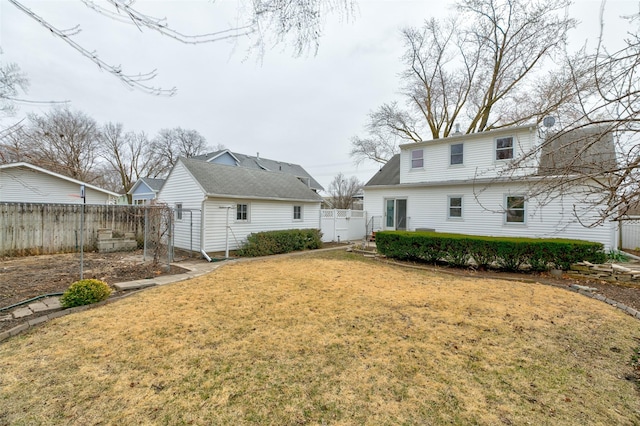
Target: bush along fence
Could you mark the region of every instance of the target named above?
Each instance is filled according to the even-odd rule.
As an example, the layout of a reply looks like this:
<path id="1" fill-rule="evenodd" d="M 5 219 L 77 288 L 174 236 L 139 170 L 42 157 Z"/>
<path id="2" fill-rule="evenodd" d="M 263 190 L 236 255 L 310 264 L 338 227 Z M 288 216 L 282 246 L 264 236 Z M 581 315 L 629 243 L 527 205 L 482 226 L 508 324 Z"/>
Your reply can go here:
<path id="1" fill-rule="evenodd" d="M 385 231 L 376 233 L 376 244 L 378 252 L 390 258 L 430 263 L 444 262 L 457 267 L 475 266 L 481 268 L 495 268 L 511 271 L 526 269 L 536 271 L 555 269 L 567 270 L 572 264 L 583 261 L 602 264 L 606 259 L 603 244 L 578 240 L 490 237 L 428 232 Z"/>
<path id="2" fill-rule="evenodd" d="M 250 234 L 242 247 L 236 252 L 240 256 L 252 257 L 279 254 L 297 251 L 322 248 L 322 233 L 317 229 L 295 229 L 291 230 L 268 231 Z"/>

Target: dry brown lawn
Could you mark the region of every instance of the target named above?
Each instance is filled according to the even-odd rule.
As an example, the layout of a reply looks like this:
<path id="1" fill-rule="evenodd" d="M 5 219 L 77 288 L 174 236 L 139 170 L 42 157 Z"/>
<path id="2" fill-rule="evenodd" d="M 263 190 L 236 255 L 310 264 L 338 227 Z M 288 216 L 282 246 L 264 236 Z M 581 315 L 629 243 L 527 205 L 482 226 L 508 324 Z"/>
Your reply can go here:
<path id="1" fill-rule="evenodd" d="M 113 304 L 58 319 L 0 344 L 0 424 L 21 425 L 47 424 L 84 425 L 157 424 L 390 425 L 402 424 L 625 425 L 640 424 L 640 397 L 629 364 L 639 345 L 640 323 L 606 304 L 553 287 L 495 280 L 473 280 L 386 265 L 340 253 L 326 253 L 231 264 L 205 277 L 143 292 Z"/>

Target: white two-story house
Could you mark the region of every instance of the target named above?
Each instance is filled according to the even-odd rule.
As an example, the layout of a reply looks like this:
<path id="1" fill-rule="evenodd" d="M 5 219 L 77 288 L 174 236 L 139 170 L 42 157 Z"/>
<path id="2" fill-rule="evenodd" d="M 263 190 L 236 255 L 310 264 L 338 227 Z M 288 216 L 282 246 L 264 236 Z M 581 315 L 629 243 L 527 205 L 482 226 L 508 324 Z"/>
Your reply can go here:
<path id="1" fill-rule="evenodd" d="M 535 192 L 531 189 L 542 180 L 550 181 L 548 164 L 559 165 L 571 160 L 574 167 L 580 151 L 570 144 L 570 148 L 534 150 L 542 141 L 538 129 L 532 125 L 450 137 L 400 146 L 401 152 L 392 158 L 364 187 L 364 204 L 373 230 L 432 230 L 439 232 L 494 236 L 516 236 L 538 238 L 566 238 L 602 242 L 607 250 L 617 247 L 617 223 L 608 220 L 593 228 L 584 225 L 594 223 L 601 207 L 585 201 L 584 181 L 562 188 L 562 193 Z M 591 157 L 616 161 L 612 138 L 609 134 L 599 146 L 598 156 L 591 153 Z M 514 161 L 533 151 L 538 151 L 537 155 L 528 156 L 522 167 L 507 175 L 503 171 Z"/>

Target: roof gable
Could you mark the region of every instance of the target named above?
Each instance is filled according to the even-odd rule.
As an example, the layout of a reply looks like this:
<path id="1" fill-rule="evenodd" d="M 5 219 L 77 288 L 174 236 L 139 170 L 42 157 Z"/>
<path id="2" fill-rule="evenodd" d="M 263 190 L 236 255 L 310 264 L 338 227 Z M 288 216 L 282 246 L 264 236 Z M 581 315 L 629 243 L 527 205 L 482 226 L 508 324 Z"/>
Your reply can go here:
<path id="1" fill-rule="evenodd" d="M 121 196 L 121 194 L 104 189 L 91 184 L 86 183 L 54 172 L 48 170 L 32 164 L 24 162 L 15 163 L 5 164 L 0 165 L 0 170 L 4 169 L 21 168 L 27 168 L 52 177 L 70 182 L 79 185 L 83 185 L 87 188 L 90 188 L 94 190 L 108 195 L 116 198 Z"/>
<path id="2" fill-rule="evenodd" d="M 388 185 L 395 185 L 400 184 L 400 154 L 396 154 L 368 181 L 365 185 L 365 187 L 369 186 Z"/>

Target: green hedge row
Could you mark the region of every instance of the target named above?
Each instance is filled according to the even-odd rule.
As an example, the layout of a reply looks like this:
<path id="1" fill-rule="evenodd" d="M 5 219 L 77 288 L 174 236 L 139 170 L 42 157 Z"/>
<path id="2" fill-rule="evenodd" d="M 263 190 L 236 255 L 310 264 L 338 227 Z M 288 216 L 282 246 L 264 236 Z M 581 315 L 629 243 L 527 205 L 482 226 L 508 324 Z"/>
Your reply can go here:
<path id="1" fill-rule="evenodd" d="M 244 244 L 236 253 L 241 256 L 251 257 L 271 255 L 311 249 L 322 248 L 321 233 L 319 229 L 295 229 L 293 230 L 288 230 L 268 231 L 250 234 Z"/>
<path id="2" fill-rule="evenodd" d="M 392 258 L 432 263 L 443 261 L 453 266 L 468 266 L 472 263 L 481 268 L 495 267 L 511 271 L 527 268 L 537 271 L 547 270 L 553 268 L 567 270 L 573 263 L 585 260 L 594 263 L 602 263 L 606 261 L 603 244 L 578 240 L 492 237 L 426 232 L 384 231 L 376 233 L 376 244 L 378 252 Z"/>

